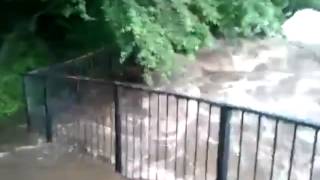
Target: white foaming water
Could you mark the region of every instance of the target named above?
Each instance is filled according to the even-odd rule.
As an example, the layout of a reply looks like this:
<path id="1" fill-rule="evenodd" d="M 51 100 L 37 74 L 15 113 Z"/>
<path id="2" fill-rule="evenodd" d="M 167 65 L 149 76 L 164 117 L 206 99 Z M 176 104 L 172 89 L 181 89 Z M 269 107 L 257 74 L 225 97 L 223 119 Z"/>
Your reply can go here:
<path id="1" fill-rule="evenodd" d="M 7 152 L 0 152 L 0 158 L 3 158 L 9 155 L 11 153 Z"/>
<path id="2" fill-rule="evenodd" d="M 313 9 L 304 9 L 296 12 L 293 17 L 292 17 L 283 24 L 282 28 L 283 33 L 287 38 L 290 41 L 300 42 L 305 44 L 316 45 L 320 45 L 320 38 L 319 34 L 320 30 L 320 25 L 319 21 L 320 17 L 320 12 Z"/>

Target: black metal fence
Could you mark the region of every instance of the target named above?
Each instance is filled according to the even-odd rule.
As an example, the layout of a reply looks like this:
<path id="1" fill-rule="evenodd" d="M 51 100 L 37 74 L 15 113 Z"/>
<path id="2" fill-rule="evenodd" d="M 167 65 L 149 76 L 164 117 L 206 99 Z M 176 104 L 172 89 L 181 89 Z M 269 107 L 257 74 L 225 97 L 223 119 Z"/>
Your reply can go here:
<path id="1" fill-rule="evenodd" d="M 68 75 L 51 75 L 41 72 L 33 72 L 25 75 L 24 82 L 29 128 L 44 134 L 48 142 L 56 141 L 72 145 L 75 149 L 106 161 L 115 165 L 115 170 L 128 179 L 214 179 L 221 180 L 234 179 L 238 180 L 259 179 L 276 180 L 280 179 L 297 180 L 306 179 L 315 180 L 320 178 L 320 163 L 319 159 L 320 151 L 318 139 L 320 124 L 302 120 L 294 119 L 227 104 L 212 102 L 205 99 L 157 90 L 138 85 L 118 82 L 112 82 Z"/>

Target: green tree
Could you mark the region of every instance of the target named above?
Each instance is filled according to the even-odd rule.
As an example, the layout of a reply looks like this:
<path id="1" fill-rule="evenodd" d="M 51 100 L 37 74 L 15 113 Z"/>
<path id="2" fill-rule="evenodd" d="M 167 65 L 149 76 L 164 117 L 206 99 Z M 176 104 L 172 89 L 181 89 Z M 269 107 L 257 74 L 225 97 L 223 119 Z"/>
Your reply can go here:
<path id="1" fill-rule="evenodd" d="M 183 53 L 191 56 L 200 48 L 214 43 L 214 37 L 219 34 L 227 38 L 241 36 L 245 37 L 264 36 L 272 36 L 278 34 L 282 23 L 285 19 L 298 9 L 310 7 L 320 10 L 320 1 L 316 0 L 115 0 L 2 0 L 0 4 L 0 110 L 0 116 L 11 114 L 21 107 L 20 98 L 20 73 L 64 59 L 103 46 L 114 50 L 119 53 L 119 63 L 134 64 L 141 66 L 147 75 L 150 71 L 160 71 L 167 78 L 175 67 L 174 58 L 175 53 Z"/>

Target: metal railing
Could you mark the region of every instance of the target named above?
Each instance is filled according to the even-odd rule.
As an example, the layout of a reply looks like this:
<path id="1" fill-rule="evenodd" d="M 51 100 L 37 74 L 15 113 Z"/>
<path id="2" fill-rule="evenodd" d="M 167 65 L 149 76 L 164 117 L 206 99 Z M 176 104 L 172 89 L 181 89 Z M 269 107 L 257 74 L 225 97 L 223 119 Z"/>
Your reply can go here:
<path id="1" fill-rule="evenodd" d="M 106 160 L 115 165 L 115 171 L 130 179 L 215 179 L 219 180 L 234 179 L 302 179 L 294 171 L 307 175 L 305 179 L 318 179 L 319 167 L 315 167 L 315 162 L 318 155 L 318 137 L 320 125 L 314 122 L 294 119 L 227 104 L 212 102 L 208 100 L 149 88 L 138 85 L 69 76 L 48 75 L 39 73 L 30 73 L 25 76 L 24 83 L 27 107 L 29 129 L 38 130 L 44 129 L 44 133 L 48 142 L 61 139 L 72 144 L 88 153 Z M 69 92 L 75 95 L 73 102 L 69 102 L 70 94 L 60 97 L 59 90 L 50 89 L 59 85 L 69 87 Z M 35 96 L 41 96 L 37 103 L 32 103 L 30 99 L 32 91 L 31 86 L 37 84 L 38 92 Z M 104 117 L 100 116 L 99 111 L 94 109 L 100 106 L 106 106 L 109 113 Z M 90 89 L 98 90 L 104 89 L 100 92 L 95 92 L 90 101 L 86 96 L 90 96 Z M 85 114 L 83 110 L 93 106 L 93 112 Z M 307 137 L 297 135 L 301 132 L 309 132 Z M 102 95 L 108 93 L 108 98 Z M 98 100 L 97 105 L 93 102 Z M 82 88 L 86 89 L 83 93 Z"/>
<path id="2" fill-rule="evenodd" d="M 26 107 L 28 130 L 40 132 L 46 137 L 47 141 L 70 145 L 81 153 L 85 153 L 113 164 L 116 172 L 121 173 L 126 179 L 187 179 L 242 180 L 257 179 L 276 180 L 280 179 L 295 180 L 307 179 L 312 180 L 320 179 L 320 151 L 318 139 L 320 124 L 315 121 L 297 119 L 224 103 L 213 102 L 206 99 L 159 90 L 140 85 L 89 78 L 91 73 L 87 67 L 94 68 L 94 72 L 105 72 L 110 70 L 111 63 L 106 61 L 103 50 L 88 56 L 51 67 L 34 71 L 24 75 L 23 83 Z"/>

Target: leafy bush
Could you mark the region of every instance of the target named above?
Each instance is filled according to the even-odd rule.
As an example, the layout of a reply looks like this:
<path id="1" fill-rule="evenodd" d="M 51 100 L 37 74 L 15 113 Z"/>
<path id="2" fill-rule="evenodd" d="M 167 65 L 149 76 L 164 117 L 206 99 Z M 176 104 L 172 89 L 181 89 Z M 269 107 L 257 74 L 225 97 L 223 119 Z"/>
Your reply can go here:
<path id="1" fill-rule="evenodd" d="M 29 34 L 12 33 L 6 37 L 1 49 L 0 54 L 0 120 L 4 117 L 10 115 L 18 110 L 22 105 L 22 74 L 31 69 L 46 65 L 49 63 L 48 59 L 48 53 L 46 48 L 42 41 L 36 38 Z"/>
<path id="2" fill-rule="evenodd" d="M 229 39 L 236 36 L 253 37 L 257 35 L 273 36 L 278 34 L 283 20 L 298 9 L 309 7 L 320 9 L 320 0 L 186 0 L 78 0 L 11 0 L 0 2 L 0 47 L 0 116 L 10 114 L 20 107 L 20 78 L 19 73 L 48 64 L 49 54 L 58 59 L 73 56 L 82 52 L 104 46 L 119 52 L 119 62 L 126 64 L 143 66 L 146 74 L 151 71 L 159 71 L 167 78 L 176 66 L 174 62 L 174 54 L 178 52 L 190 55 L 190 58 L 201 47 L 211 45 L 214 41 L 213 35 L 220 34 Z M 17 29 L 17 24 L 22 27 Z"/>
<path id="3" fill-rule="evenodd" d="M 249 0 L 245 1 L 235 0 L 168 0 L 164 1 L 156 0 L 151 1 L 137 0 L 128 1 L 124 0 L 115 1 L 109 0 L 104 0 L 103 5 L 103 9 L 107 22 L 111 24 L 111 28 L 115 32 L 118 45 L 122 51 L 121 61 L 125 59 L 134 52 L 138 58 L 138 63 L 148 70 L 159 70 L 169 76 L 173 65 L 173 56 L 175 52 L 180 52 L 188 54 L 192 54 L 197 51 L 200 47 L 210 44 L 212 40 L 210 31 L 211 27 L 216 27 L 214 32 L 219 32 L 228 37 L 233 36 L 253 36 L 259 34 L 270 35 L 274 35 L 279 32 L 281 23 L 284 18 L 281 6 L 277 6 L 269 0 Z"/>

